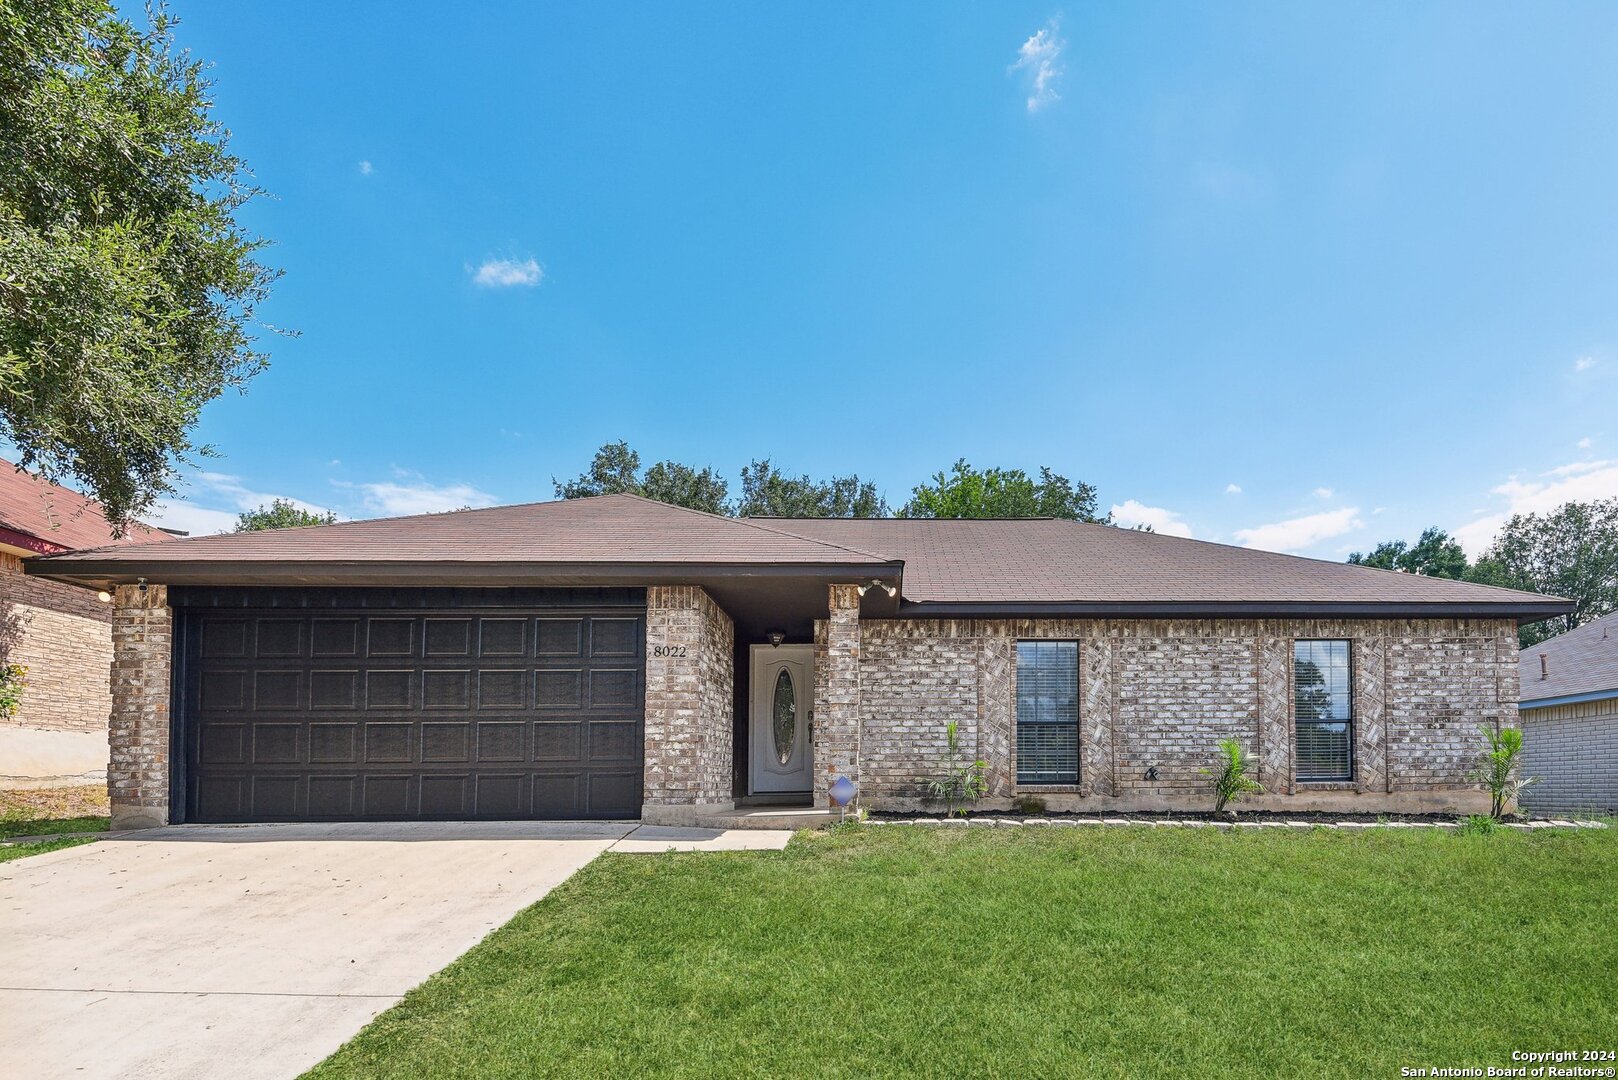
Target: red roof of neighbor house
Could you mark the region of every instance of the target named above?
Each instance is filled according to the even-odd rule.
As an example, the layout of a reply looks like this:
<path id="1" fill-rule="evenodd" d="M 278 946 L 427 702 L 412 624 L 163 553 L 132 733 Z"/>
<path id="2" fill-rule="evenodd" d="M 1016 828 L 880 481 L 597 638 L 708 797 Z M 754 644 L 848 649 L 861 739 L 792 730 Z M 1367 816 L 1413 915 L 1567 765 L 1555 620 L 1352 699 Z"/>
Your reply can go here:
<path id="1" fill-rule="evenodd" d="M 877 578 L 901 583 L 900 611 L 951 613 L 1072 610 L 1099 613 L 1220 611 L 1545 617 L 1571 608 L 1559 598 L 1097 525 L 1051 520 L 735 519 L 686 510 L 632 496 L 613 496 L 188 539 L 155 546 L 130 546 L 35 559 L 29 571 L 81 582 L 132 580 L 136 575 L 171 584 L 511 584 L 694 583 L 772 574 L 816 574 L 855 582 Z"/>
<path id="2" fill-rule="evenodd" d="M 1525 708 L 1550 699 L 1618 696 L 1618 611 L 1594 620 L 1523 650 L 1520 654 L 1520 680 L 1521 702 Z M 1545 656 L 1543 668 L 1539 657 Z"/>
<path id="3" fill-rule="evenodd" d="M 115 545 L 130 545 L 174 540 L 172 535 L 139 523 L 129 525 L 123 537 L 116 537 L 100 503 L 81 493 L 46 481 L 21 469 L 13 463 L 0 459 L 0 528 L 15 535 L 0 541 L 46 554 Z"/>

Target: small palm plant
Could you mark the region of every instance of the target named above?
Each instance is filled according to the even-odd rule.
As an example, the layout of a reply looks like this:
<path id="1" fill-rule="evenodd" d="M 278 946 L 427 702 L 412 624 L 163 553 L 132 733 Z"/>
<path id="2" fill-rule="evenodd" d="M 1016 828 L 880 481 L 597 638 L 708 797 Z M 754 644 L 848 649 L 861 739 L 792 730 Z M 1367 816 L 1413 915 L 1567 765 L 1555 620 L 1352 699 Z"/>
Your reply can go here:
<path id="1" fill-rule="evenodd" d="M 942 775 L 924 779 L 924 785 L 931 798 L 946 802 L 946 816 L 967 814 L 965 807 L 956 804 L 977 801 L 987 793 L 986 762 L 980 759 L 967 762 L 959 743 L 957 722 L 949 721 L 946 725 L 946 770 Z"/>
<path id="2" fill-rule="evenodd" d="M 1537 778 L 1520 777 L 1517 767 L 1523 744 L 1523 731 L 1514 727 L 1492 728 L 1480 725 L 1479 730 L 1486 742 L 1487 748 L 1481 765 L 1468 774 L 1468 778 L 1481 781 L 1491 794 L 1491 816 L 1495 821 L 1503 820 L 1507 807 L 1517 805 L 1523 791 L 1538 782 Z"/>
<path id="3" fill-rule="evenodd" d="M 1225 760 L 1219 770 L 1203 769 L 1203 774 L 1212 778 L 1212 786 L 1215 798 L 1214 815 L 1222 814 L 1228 805 L 1250 794 L 1263 792 L 1263 786 L 1247 774 L 1251 763 L 1237 740 L 1228 738 L 1220 741 L 1219 748 Z"/>

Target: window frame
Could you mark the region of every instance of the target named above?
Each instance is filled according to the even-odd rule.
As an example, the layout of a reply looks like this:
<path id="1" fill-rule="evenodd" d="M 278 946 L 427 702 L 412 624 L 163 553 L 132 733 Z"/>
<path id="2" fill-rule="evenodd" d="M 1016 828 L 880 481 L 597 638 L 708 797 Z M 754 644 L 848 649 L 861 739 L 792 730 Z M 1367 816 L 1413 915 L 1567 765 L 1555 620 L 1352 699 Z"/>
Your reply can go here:
<path id="1" fill-rule="evenodd" d="M 1357 726 L 1357 696 L 1355 688 L 1355 649 L 1352 637 L 1293 638 L 1290 670 L 1293 759 L 1294 780 L 1300 784 L 1339 784 L 1355 782 L 1358 763 L 1356 748 Z M 1347 716 L 1342 719 L 1315 719 L 1301 720 L 1298 715 L 1297 684 L 1298 645 L 1317 643 L 1341 643 L 1345 646 L 1346 666 Z M 1300 728 L 1304 726 L 1323 726 L 1330 724 L 1346 724 L 1346 769 L 1342 774 L 1305 776 L 1301 772 L 1297 750 Z"/>
<path id="2" fill-rule="evenodd" d="M 1076 788 L 1080 783 L 1083 772 L 1081 731 L 1082 711 L 1080 674 L 1082 663 L 1081 640 L 1074 638 L 1016 638 L 1013 647 L 1013 691 L 1011 705 L 1014 746 L 1012 770 L 1016 789 Z M 1033 646 L 1046 645 L 1066 645 L 1072 649 L 1073 702 L 1071 719 L 1023 721 L 1021 703 L 1023 691 L 1021 648 L 1024 644 Z M 1048 772 L 1041 779 L 1024 779 L 1023 753 L 1025 744 L 1023 733 L 1024 727 L 1066 728 L 1071 731 L 1073 743 L 1073 766 L 1072 773 L 1052 778 Z"/>

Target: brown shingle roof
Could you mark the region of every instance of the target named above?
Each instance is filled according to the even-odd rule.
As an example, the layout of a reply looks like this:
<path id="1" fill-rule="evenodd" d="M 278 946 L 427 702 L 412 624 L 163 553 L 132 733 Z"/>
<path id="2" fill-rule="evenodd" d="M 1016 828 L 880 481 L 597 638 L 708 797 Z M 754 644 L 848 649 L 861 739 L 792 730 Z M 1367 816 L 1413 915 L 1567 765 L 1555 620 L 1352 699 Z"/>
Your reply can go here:
<path id="1" fill-rule="evenodd" d="M 100 503 L 79 492 L 48 482 L 22 470 L 10 462 L 0 459 L 0 527 L 33 538 L 39 544 L 30 546 L 45 551 L 67 551 L 113 545 L 158 542 L 175 539 L 169 534 L 138 523 L 129 526 L 123 538 L 115 537 Z"/>
<path id="2" fill-rule="evenodd" d="M 501 584 L 503 580 L 577 585 L 617 575 L 616 581 L 711 580 L 714 576 L 807 571 L 859 579 L 902 577 L 902 608 L 925 610 L 956 605 L 1039 611 L 1067 604 L 1101 612 L 1156 605 L 1159 610 L 1299 610 L 1480 614 L 1541 617 L 1567 609 L 1566 602 L 1519 592 L 1102 526 L 1050 520 L 732 519 L 686 510 L 631 496 L 605 497 L 189 539 L 158 545 L 112 548 L 36 560 L 31 572 L 84 581 L 132 580 L 135 575 L 170 584 L 347 581 L 388 582 Z"/>
<path id="3" fill-rule="evenodd" d="M 1608 692 L 1618 695 L 1618 612 L 1614 612 L 1524 650 L 1520 654 L 1520 679 L 1521 699 L 1524 705 L 1539 700 Z M 1540 654 L 1545 654 L 1548 677 L 1541 679 Z"/>
<path id="4" fill-rule="evenodd" d="M 794 533 L 881 552 L 904 562 L 903 597 L 916 603 L 1289 603 L 1456 604 L 1508 606 L 1548 600 L 1534 594 L 1113 527 L 1059 520 L 849 519 L 767 519 L 772 524 Z"/>
<path id="5" fill-rule="evenodd" d="M 181 539 L 154 549 L 143 547 L 108 549 L 53 558 L 50 563 L 65 572 L 76 563 L 125 564 L 159 581 L 163 565 L 206 562 L 331 563 L 381 562 L 577 564 L 581 563 L 784 564 L 883 564 L 886 559 L 838 543 L 795 536 L 768 525 L 692 511 L 629 495 L 599 497 Z"/>

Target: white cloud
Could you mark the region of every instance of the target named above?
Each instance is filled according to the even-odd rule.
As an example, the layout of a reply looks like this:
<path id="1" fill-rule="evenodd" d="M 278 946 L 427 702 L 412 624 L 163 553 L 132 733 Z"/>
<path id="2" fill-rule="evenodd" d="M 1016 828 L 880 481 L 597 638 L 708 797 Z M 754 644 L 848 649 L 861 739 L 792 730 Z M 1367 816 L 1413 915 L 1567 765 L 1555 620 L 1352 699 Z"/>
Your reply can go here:
<path id="1" fill-rule="evenodd" d="M 151 523 L 197 535 L 203 535 L 231 531 L 235 526 L 240 512 L 256 509 L 281 499 L 312 513 L 326 513 L 328 508 L 288 496 L 253 490 L 237 475 L 203 471 L 191 480 L 194 492 L 190 498 L 165 500 L 158 503 L 148 519 Z"/>
<path id="2" fill-rule="evenodd" d="M 495 505 L 498 501 L 497 497 L 466 484 L 435 485 L 422 480 L 413 483 L 399 482 L 364 483 L 359 485 L 365 507 L 382 516 L 399 516 L 443 512 L 468 507 L 474 508 Z"/>
<path id="3" fill-rule="evenodd" d="M 1026 105 L 1028 112 L 1036 112 L 1060 99 L 1055 86 L 1063 71 L 1057 62 L 1067 43 L 1057 35 L 1057 20 L 1053 20 L 1019 46 L 1017 61 L 1011 67 L 1011 71 L 1027 71 L 1028 95 Z"/>
<path id="4" fill-rule="evenodd" d="M 1326 487 L 1317 487 L 1313 492 L 1314 497 L 1322 499 L 1330 499 L 1334 494 L 1333 489 Z"/>
<path id="5" fill-rule="evenodd" d="M 1571 501 L 1587 501 L 1618 496 L 1618 460 L 1597 460 L 1564 465 L 1548 470 L 1535 479 L 1524 481 L 1514 476 L 1491 490 L 1491 494 L 1505 498 L 1506 505 L 1503 510 L 1485 514 L 1454 530 L 1453 534 L 1470 555 L 1475 556 L 1487 548 L 1507 520 L 1515 514 L 1545 513 Z"/>
<path id="6" fill-rule="evenodd" d="M 1244 491 L 1237 483 L 1228 483 L 1225 489 L 1226 494 L 1240 494 Z"/>
<path id="7" fill-rule="evenodd" d="M 1116 504 L 1111 507 L 1112 516 L 1119 525 L 1128 528 L 1144 525 L 1150 526 L 1154 531 L 1162 534 L 1189 538 L 1193 535 L 1191 527 L 1175 512 L 1165 508 L 1148 506 L 1134 500 L 1128 500 L 1121 504 Z"/>
<path id="8" fill-rule="evenodd" d="M 1579 440 L 1576 445 L 1580 449 L 1589 450 L 1593 445 L 1593 440 L 1589 437 L 1584 437 Z"/>
<path id="9" fill-rule="evenodd" d="M 543 279 L 543 271 L 539 263 L 533 257 L 525 260 L 505 259 L 491 259 L 484 262 L 474 271 L 473 282 L 480 287 L 498 288 L 521 286 L 535 286 Z"/>
<path id="10" fill-rule="evenodd" d="M 1344 508 L 1235 531 L 1235 538 L 1245 547 L 1289 553 L 1303 551 L 1325 540 L 1343 535 L 1362 526 L 1358 508 Z"/>
<path id="11" fill-rule="evenodd" d="M 1594 357 L 1587 356 L 1578 358 L 1575 362 L 1574 369 L 1577 372 L 1584 372 L 1596 366 L 1597 362 Z"/>
<path id="12" fill-rule="evenodd" d="M 372 162 L 368 160 L 361 160 L 358 164 L 358 170 L 361 175 L 370 175 L 374 172 Z"/>

